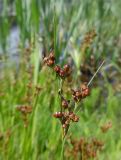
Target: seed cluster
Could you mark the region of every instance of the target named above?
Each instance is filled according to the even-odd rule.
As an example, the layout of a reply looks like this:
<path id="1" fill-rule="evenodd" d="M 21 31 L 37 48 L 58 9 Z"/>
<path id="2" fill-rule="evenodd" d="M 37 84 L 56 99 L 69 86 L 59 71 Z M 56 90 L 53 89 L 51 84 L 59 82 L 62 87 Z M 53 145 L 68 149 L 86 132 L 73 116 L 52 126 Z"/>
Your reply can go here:
<path id="1" fill-rule="evenodd" d="M 84 139 L 86 138 L 82 138 L 79 140 L 72 140 L 71 138 L 72 149 L 70 150 L 68 150 L 70 156 L 72 156 L 73 155 L 75 160 L 78 159 L 88 160 L 93 158 L 93 159 L 97 158 L 97 153 L 101 151 L 103 149 L 104 143 L 101 141 L 95 138 L 94 138 L 90 140 Z M 79 156 L 80 154 L 80 158 Z"/>
<path id="2" fill-rule="evenodd" d="M 91 31 L 86 33 L 86 34 L 83 41 L 81 48 L 81 49 L 84 53 L 86 49 L 89 48 L 92 43 L 94 38 L 96 37 L 96 33 L 95 30 L 93 30 Z"/>
<path id="3" fill-rule="evenodd" d="M 2 132 L 0 130 L 0 143 L 2 147 L 4 150 L 5 154 L 6 154 L 9 148 L 9 145 L 12 134 L 11 128 L 8 128 L 6 131 Z"/>
<path id="4" fill-rule="evenodd" d="M 64 136 L 65 136 L 67 132 L 71 122 L 78 122 L 79 121 L 79 117 L 75 114 L 72 112 L 57 112 L 52 115 L 56 118 L 59 118 L 61 122 L 64 133 L 63 132 Z"/>
<path id="5" fill-rule="evenodd" d="M 69 65 L 67 64 L 62 67 L 64 68 L 61 68 L 61 67 L 57 65 L 54 67 L 54 72 L 55 70 L 56 74 L 62 78 L 68 77 L 71 73 L 71 69 Z"/>
<path id="6" fill-rule="evenodd" d="M 61 111 L 59 112 L 54 113 L 53 115 L 54 117 L 59 119 L 61 123 L 63 130 L 63 135 L 65 136 L 67 133 L 71 122 L 78 122 L 79 121 L 79 117 L 72 111 L 69 109 L 71 109 L 70 102 L 71 101 L 67 100 L 60 94 L 61 98 Z"/>
<path id="7" fill-rule="evenodd" d="M 54 51 L 50 52 L 49 56 L 44 58 L 44 63 L 48 65 L 46 66 L 52 67 L 55 63 L 55 57 L 53 52 Z"/>
<path id="8" fill-rule="evenodd" d="M 78 102 L 87 97 L 88 95 L 89 97 L 90 92 L 89 88 L 86 83 L 83 84 L 79 87 L 81 88 L 77 90 L 73 90 L 72 88 L 72 96 L 75 101 Z"/>
<path id="9" fill-rule="evenodd" d="M 23 114 L 25 115 L 32 112 L 32 107 L 31 106 L 23 105 L 22 106 L 18 106 L 17 109 L 19 111 Z"/>
<path id="10" fill-rule="evenodd" d="M 88 96 L 90 92 L 88 87 L 86 83 L 82 84 L 78 90 L 73 90 L 72 88 L 72 92 L 71 94 L 73 98 L 72 100 L 74 103 L 74 108 L 71 103 L 70 105 L 70 100 L 67 100 L 63 95 L 63 89 L 62 84 L 64 83 L 61 83 L 59 91 L 60 103 L 60 111 L 57 112 L 53 114 L 54 117 L 59 119 L 60 120 L 63 131 L 63 136 L 66 136 L 67 133 L 70 125 L 73 122 L 77 122 L 79 121 L 79 117 L 74 113 L 75 103 L 75 102 L 79 102 L 84 98 Z M 49 56 L 48 56 L 44 58 L 44 62 L 47 66 L 51 67 L 56 74 L 57 76 L 61 78 L 61 82 L 63 82 L 65 79 L 66 78 L 70 76 L 72 71 L 71 67 L 67 64 L 66 63 L 63 67 L 59 67 L 61 66 L 55 64 L 55 57 L 54 52 L 50 52 Z"/>
<path id="11" fill-rule="evenodd" d="M 101 130 L 104 134 L 105 133 L 112 127 L 112 124 L 110 120 L 109 122 L 108 122 L 105 124 L 101 126 Z"/>
<path id="12" fill-rule="evenodd" d="M 67 64 L 64 65 L 62 69 L 59 65 L 56 65 L 55 62 L 55 57 L 54 52 L 50 52 L 49 56 L 45 57 L 44 59 L 44 63 L 48 66 L 53 68 L 53 69 L 56 73 L 56 75 L 63 79 L 64 78 L 68 77 L 71 73 L 71 69 L 69 65 Z"/>
<path id="13" fill-rule="evenodd" d="M 20 105 L 22 106 L 18 106 L 17 109 L 17 110 L 21 112 L 24 123 L 24 126 L 27 127 L 29 122 L 28 121 L 28 117 L 27 119 L 29 113 L 30 114 L 32 111 L 32 106 L 26 105 Z"/>

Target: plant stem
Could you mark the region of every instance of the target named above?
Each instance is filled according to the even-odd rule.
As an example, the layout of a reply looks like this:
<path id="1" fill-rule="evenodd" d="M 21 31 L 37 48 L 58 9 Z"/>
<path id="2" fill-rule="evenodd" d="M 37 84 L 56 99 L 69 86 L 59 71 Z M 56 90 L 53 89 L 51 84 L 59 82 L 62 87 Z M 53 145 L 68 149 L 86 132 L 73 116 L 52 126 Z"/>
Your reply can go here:
<path id="1" fill-rule="evenodd" d="M 61 152 L 61 156 L 60 160 L 64 160 L 64 148 L 66 137 L 64 137 L 64 139 L 62 135 L 62 146 Z"/>
<path id="2" fill-rule="evenodd" d="M 97 74 L 99 70 L 100 70 L 103 65 L 105 61 L 104 59 L 103 61 L 97 70 L 94 74 L 93 76 L 88 83 L 87 86 L 89 86 Z"/>

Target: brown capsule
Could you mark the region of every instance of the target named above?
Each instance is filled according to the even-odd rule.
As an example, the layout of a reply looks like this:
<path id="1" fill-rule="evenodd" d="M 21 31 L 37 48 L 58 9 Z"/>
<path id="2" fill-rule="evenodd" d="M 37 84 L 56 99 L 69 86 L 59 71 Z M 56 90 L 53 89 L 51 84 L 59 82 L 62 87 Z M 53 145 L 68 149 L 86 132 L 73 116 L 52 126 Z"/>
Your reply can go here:
<path id="1" fill-rule="evenodd" d="M 52 51 L 49 55 L 49 59 L 53 60 L 54 62 L 55 58 L 54 53 Z"/>
<path id="2" fill-rule="evenodd" d="M 82 94 L 82 98 L 83 98 L 87 97 L 90 93 L 89 88 L 85 88 L 87 89 L 83 90 L 81 94 Z"/>
<path id="3" fill-rule="evenodd" d="M 93 139 L 92 141 L 94 145 L 95 146 L 101 148 L 105 145 L 104 144 L 103 142 L 96 139 Z"/>
<path id="4" fill-rule="evenodd" d="M 74 96 L 73 94 L 73 98 L 77 103 L 78 99 L 75 95 Z"/>
<path id="5" fill-rule="evenodd" d="M 68 72 L 70 69 L 70 67 L 67 63 L 66 66 L 65 64 L 63 68 L 65 72 Z"/>
<path id="6" fill-rule="evenodd" d="M 17 107 L 17 111 L 18 109 L 21 113 L 26 114 L 33 112 L 32 111 L 32 107 L 31 106 L 23 105 L 24 106 Z"/>
<path id="7" fill-rule="evenodd" d="M 81 92 L 78 90 L 77 92 L 76 90 L 75 96 L 80 97 L 81 96 Z"/>
<path id="8" fill-rule="evenodd" d="M 60 68 L 61 70 L 60 66 L 56 65 L 54 68 L 54 71 L 59 74 L 60 72 Z"/>
<path id="9" fill-rule="evenodd" d="M 60 70 L 59 74 L 61 78 L 64 78 L 65 74 L 64 70 L 60 69 Z"/>
<path id="10" fill-rule="evenodd" d="M 74 115 L 74 113 L 72 112 L 69 113 L 69 118 L 72 119 L 73 119 Z"/>
<path id="11" fill-rule="evenodd" d="M 77 116 L 75 116 L 73 120 L 74 122 L 78 122 L 79 121 L 79 117 Z"/>
<path id="12" fill-rule="evenodd" d="M 89 88 L 86 88 L 85 90 L 85 94 L 87 97 L 90 93 L 90 92 Z"/>
<path id="13" fill-rule="evenodd" d="M 112 126 L 112 123 L 109 121 L 108 123 L 102 126 L 101 127 L 102 132 L 104 133 L 108 131 Z"/>
<path id="14" fill-rule="evenodd" d="M 57 112 L 52 115 L 56 118 L 62 118 L 63 117 L 63 113 L 61 112 Z"/>
<path id="15" fill-rule="evenodd" d="M 69 116 L 72 121 L 74 122 L 78 122 L 79 121 L 79 117 L 77 116 L 72 112 Z"/>
<path id="16" fill-rule="evenodd" d="M 64 99 L 62 101 L 62 107 L 66 109 L 67 107 L 68 109 L 68 101 Z"/>
<path id="17" fill-rule="evenodd" d="M 90 91 L 86 83 L 83 84 L 79 87 L 81 88 L 82 98 L 84 98 L 90 94 Z"/>
<path id="18" fill-rule="evenodd" d="M 67 64 L 65 65 L 64 65 L 63 69 L 65 73 L 65 76 L 68 77 L 70 76 L 72 70 L 71 69 L 69 65 Z"/>
<path id="19" fill-rule="evenodd" d="M 47 61 L 47 65 L 50 66 L 54 65 L 55 62 L 53 60 L 50 59 Z"/>
<path id="20" fill-rule="evenodd" d="M 64 118 L 68 119 L 69 117 L 69 112 L 64 112 Z"/>

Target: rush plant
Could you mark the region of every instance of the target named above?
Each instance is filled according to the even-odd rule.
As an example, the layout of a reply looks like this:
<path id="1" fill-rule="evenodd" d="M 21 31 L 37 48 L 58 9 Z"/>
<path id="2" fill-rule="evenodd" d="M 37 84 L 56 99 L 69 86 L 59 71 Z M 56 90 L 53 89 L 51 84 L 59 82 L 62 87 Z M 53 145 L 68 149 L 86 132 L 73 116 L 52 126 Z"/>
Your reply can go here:
<path id="1" fill-rule="evenodd" d="M 48 56 L 44 57 L 44 61 L 43 59 L 44 64 L 51 68 L 56 75 L 57 80 L 59 80 L 59 85 L 60 83 L 58 90 L 58 94 L 60 101 L 60 103 L 59 110 L 53 114 L 53 117 L 59 119 L 60 123 L 61 123 L 62 133 L 62 152 L 61 159 L 65 158 L 64 157 L 63 151 L 65 140 L 65 138 L 68 132 L 71 125 L 71 123 L 75 123 L 79 121 L 79 116 L 77 116 L 77 112 L 80 110 L 80 106 L 79 103 L 84 99 L 90 95 L 90 90 L 89 86 L 99 70 L 102 66 L 104 64 L 104 60 L 97 70 L 91 79 L 88 83 L 86 82 L 80 85 L 78 88 L 74 89 L 72 87 L 70 88 L 69 89 L 68 95 L 65 94 L 64 84 L 67 78 L 71 77 L 72 71 L 72 67 L 71 69 L 70 65 L 66 64 L 62 67 L 56 64 L 56 58 L 54 52 L 55 51 L 51 51 Z M 69 96 L 69 100 L 68 98 Z"/>

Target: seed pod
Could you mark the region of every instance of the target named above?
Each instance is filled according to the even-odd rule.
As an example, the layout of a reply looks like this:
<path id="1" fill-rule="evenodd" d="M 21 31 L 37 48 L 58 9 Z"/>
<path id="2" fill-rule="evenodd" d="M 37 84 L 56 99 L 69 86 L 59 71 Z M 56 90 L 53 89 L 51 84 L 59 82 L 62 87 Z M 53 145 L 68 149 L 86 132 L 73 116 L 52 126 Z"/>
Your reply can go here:
<path id="1" fill-rule="evenodd" d="M 66 109 L 67 107 L 68 109 L 68 101 L 64 99 L 63 98 L 61 105 L 62 103 L 62 107 Z"/>
<path id="2" fill-rule="evenodd" d="M 74 113 L 72 112 L 69 113 L 69 118 L 72 119 L 73 119 L 74 115 Z"/>
<path id="3" fill-rule="evenodd" d="M 105 124 L 102 126 L 101 127 L 102 132 L 105 133 L 112 127 L 112 124 L 109 120 L 109 122 Z"/>
<path id="4" fill-rule="evenodd" d="M 66 66 L 65 64 L 63 68 L 66 73 L 70 70 L 70 67 L 67 63 Z"/>
<path id="5" fill-rule="evenodd" d="M 60 69 L 60 70 L 59 74 L 61 78 L 64 78 L 65 74 L 64 70 Z"/>
<path id="6" fill-rule="evenodd" d="M 50 59 L 47 61 L 47 65 L 50 66 L 54 65 L 55 62 L 53 60 Z"/>
<path id="7" fill-rule="evenodd" d="M 74 114 L 72 111 L 69 115 L 69 118 L 74 122 L 78 122 L 79 121 L 79 117 Z"/>
<path id="8" fill-rule="evenodd" d="M 83 98 L 87 97 L 90 93 L 89 88 L 86 88 L 86 89 L 82 91 L 82 98 Z"/>
<path id="9" fill-rule="evenodd" d="M 60 66 L 56 65 L 54 68 L 54 71 L 59 74 L 60 72 L 60 68 L 61 70 Z"/>
<path id="10" fill-rule="evenodd" d="M 63 113 L 61 112 L 57 112 L 52 115 L 56 118 L 62 118 L 63 117 Z"/>
<path id="11" fill-rule="evenodd" d="M 32 107 L 30 106 L 23 105 L 18 107 L 17 106 L 17 111 L 18 109 L 21 113 L 26 114 L 33 112 L 32 111 Z"/>
<path id="12" fill-rule="evenodd" d="M 81 97 L 81 93 L 78 89 L 75 94 L 76 97 L 79 98 Z"/>
<path id="13" fill-rule="evenodd" d="M 55 58 L 54 53 L 52 51 L 49 55 L 49 59 L 53 60 L 54 62 Z"/>
<path id="14" fill-rule="evenodd" d="M 96 139 L 93 139 L 92 142 L 94 146 L 101 148 L 105 145 L 104 144 L 103 142 Z"/>
<path id="15" fill-rule="evenodd" d="M 73 120 L 74 122 L 78 122 L 79 121 L 79 117 L 75 115 L 74 119 Z"/>
<path id="16" fill-rule="evenodd" d="M 82 98 L 84 98 L 90 94 L 90 91 L 86 83 L 83 84 L 79 87 L 81 88 Z"/>
<path id="17" fill-rule="evenodd" d="M 89 88 L 86 88 L 85 90 L 85 94 L 87 97 L 90 93 L 90 92 Z"/>
<path id="18" fill-rule="evenodd" d="M 63 69 L 65 73 L 66 78 L 67 77 L 70 76 L 72 70 L 71 69 L 69 65 L 67 64 L 65 65 L 64 65 Z"/>
<path id="19" fill-rule="evenodd" d="M 75 95 L 74 95 L 72 95 L 75 102 L 76 101 L 77 103 L 78 99 Z"/>

